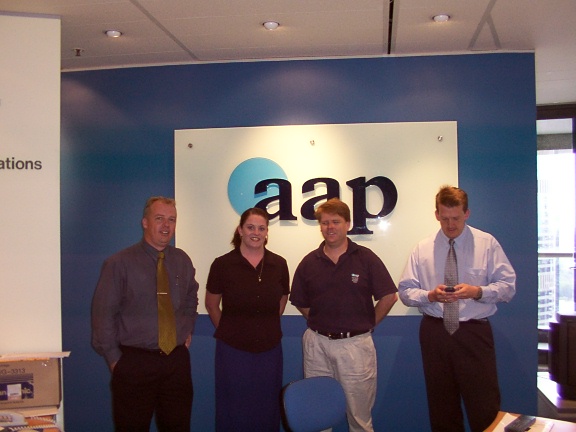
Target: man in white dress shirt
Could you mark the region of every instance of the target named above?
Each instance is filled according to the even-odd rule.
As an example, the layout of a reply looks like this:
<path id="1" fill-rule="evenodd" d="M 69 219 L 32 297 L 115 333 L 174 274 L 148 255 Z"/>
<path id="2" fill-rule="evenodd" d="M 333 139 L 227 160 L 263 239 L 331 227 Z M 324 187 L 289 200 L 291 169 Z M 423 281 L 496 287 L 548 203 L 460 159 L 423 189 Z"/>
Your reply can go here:
<path id="1" fill-rule="evenodd" d="M 434 432 L 441 431 L 456 432 L 465 430 L 462 408 L 463 402 L 470 427 L 473 432 L 482 431 L 492 423 L 500 408 L 500 395 L 492 330 L 488 318 L 496 312 L 498 302 L 509 302 L 515 294 L 515 273 L 501 246 L 492 235 L 469 226 L 465 223 L 470 215 L 467 193 L 461 189 L 450 186 L 443 186 L 436 196 L 436 218 L 440 223 L 440 230 L 434 235 L 419 242 L 412 252 L 399 283 L 399 297 L 405 305 L 418 308 L 423 315 L 420 330 L 420 341 L 426 385 L 431 427 Z M 454 246 L 457 266 L 457 281 L 448 290 L 445 278 L 445 267 L 451 242 Z M 452 334 L 445 329 L 443 318 L 445 305 L 456 303 L 459 317 L 458 329 Z"/>

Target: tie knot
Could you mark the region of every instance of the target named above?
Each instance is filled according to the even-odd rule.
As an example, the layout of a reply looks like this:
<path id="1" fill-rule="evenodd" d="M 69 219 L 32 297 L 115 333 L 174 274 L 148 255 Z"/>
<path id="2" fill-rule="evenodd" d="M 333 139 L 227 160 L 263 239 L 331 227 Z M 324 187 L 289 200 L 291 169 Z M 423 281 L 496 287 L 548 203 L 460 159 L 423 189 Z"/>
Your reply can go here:
<path id="1" fill-rule="evenodd" d="M 452 246 L 454 245 L 455 240 L 453 239 L 449 239 L 449 245 Z"/>
<path id="2" fill-rule="evenodd" d="M 160 259 L 164 259 L 165 255 L 164 252 L 159 252 L 158 254 L 158 258 Z"/>

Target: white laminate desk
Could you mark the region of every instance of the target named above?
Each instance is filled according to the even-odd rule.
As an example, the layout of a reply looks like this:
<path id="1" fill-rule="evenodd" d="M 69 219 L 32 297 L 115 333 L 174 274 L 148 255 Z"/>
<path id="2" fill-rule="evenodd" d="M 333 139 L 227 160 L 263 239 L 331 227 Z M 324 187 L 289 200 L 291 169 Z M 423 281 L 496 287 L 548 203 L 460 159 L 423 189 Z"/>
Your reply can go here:
<path id="1" fill-rule="evenodd" d="M 537 424 L 540 425 L 546 422 L 552 422 L 553 425 L 550 432 L 576 432 L 576 423 L 569 422 L 560 420 L 537 417 Z M 503 431 L 504 429 L 500 423 L 501 421 L 507 413 L 505 412 L 500 412 L 494 421 L 489 428 L 487 428 L 485 432 L 492 432 Z M 533 427 L 534 430 L 539 430 L 535 428 L 537 427 Z M 510 414 L 516 416 L 519 414 Z"/>

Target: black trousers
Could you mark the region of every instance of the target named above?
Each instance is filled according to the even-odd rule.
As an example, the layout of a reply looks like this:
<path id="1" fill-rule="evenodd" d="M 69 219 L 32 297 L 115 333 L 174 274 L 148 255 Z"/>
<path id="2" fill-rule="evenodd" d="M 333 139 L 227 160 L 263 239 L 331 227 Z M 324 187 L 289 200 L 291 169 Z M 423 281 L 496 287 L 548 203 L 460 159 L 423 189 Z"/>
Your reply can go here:
<path id="1" fill-rule="evenodd" d="M 483 431 L 495 420 L 500 408 L 500 393 L 498 384 L 496 358 L 491 324 L 486 320 L 476 320 L 460 323 L 459 329 L 451 336 L 444 328 L 442 319 L 424 316 L 420 328 L 420 340 L 426 385 L 431 427 L 433 432 L 456 432 L 465 430 L 462 408 L 463 403 L 471 430 L 475 432 Z"/>
<path id="2" fill-rule="evenodd" d="M 193 395 L 189 351 L 184 345 L 175 348 L 171 355 L 165 355 L 157 351 L 150 351 L 136 348 L 122 347 L 123 354 L 113 370 L 111 384 L 114 424 L 116 432 L 140 432 L 149 431 L 152 418 L 155 414 L 157 428 L 161 432 L 190 432 L 191 411 Z"/>

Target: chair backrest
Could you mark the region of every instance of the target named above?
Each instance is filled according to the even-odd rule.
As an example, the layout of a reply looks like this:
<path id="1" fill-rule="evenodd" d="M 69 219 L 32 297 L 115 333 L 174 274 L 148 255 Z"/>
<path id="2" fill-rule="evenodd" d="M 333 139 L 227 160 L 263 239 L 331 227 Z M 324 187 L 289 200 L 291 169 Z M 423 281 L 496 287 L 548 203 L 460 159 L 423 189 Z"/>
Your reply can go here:
<path id="1" fill-rule="evenodd" d="M 346 415 L 346 398 L 341 384 L 332 377 L 317 377 L 305 378 L 291 383 L 284 387 L 282 394 L 282 399 L 285 419 L 290 432 L 316 432 L 333 427 L 345 419 Z"/>

